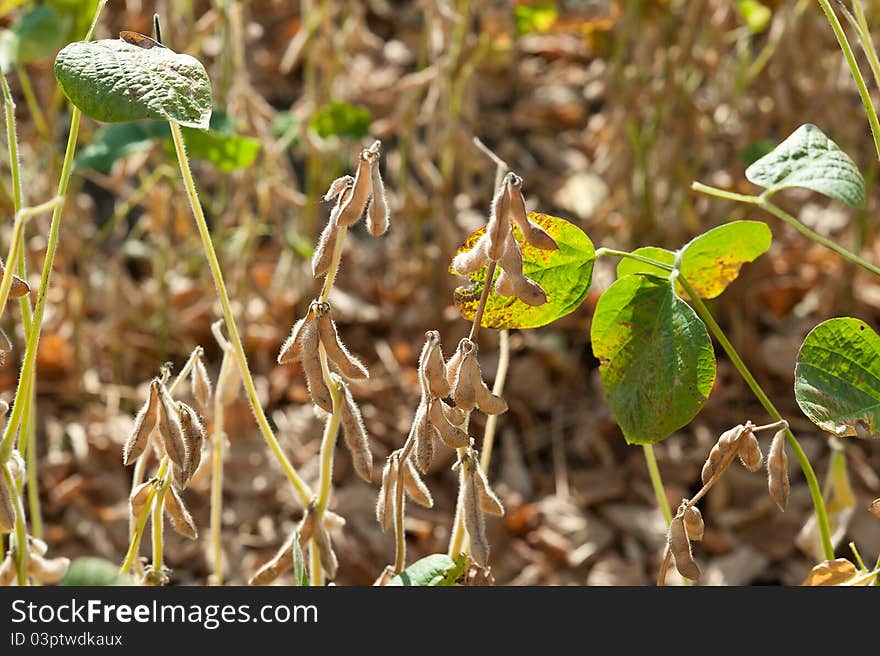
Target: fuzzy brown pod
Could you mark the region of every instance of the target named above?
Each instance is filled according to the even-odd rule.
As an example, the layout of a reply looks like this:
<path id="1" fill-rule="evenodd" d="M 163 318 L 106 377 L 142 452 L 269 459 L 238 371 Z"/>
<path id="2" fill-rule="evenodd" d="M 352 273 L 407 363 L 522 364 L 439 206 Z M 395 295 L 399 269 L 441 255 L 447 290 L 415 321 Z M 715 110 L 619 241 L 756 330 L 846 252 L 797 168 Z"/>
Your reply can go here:
<path id="1" fill-rule="evenodd" d="M 524 303 L 531 306 L 539 306 L 547 302 L 546 293 L 539 284 L 523 274 L 523 265 L 520 247 L 515 240 L 512 233 L 509 233 L 503 254 L 499 262 L 502 271 L 495 283 L 495 289 L 498 294 L 504 296 L 515 296 Z"/>
<path id="2" fill-rule="evenodd" d="M 333 406 L 332 396 L 323 377 L 319 351 L 319 338 L 316 320 L 311 320 L 306 322 L 300 331 L 299 338 L 301 346 L 300 359 L 309 392 L 314 403 L 319 407 L 327 412 L 332 412 Z"/>
<path id="3" fill-rule="evenodd" d="M 398 459 L 395 451 L 386 461 L 382 474 L 382 479 L 377 499 L 376 510 L 376 518 L 384 533 L 392 525 L 394 514 L 394 490 L 396 486 L 398 474 Z"/>
<path id="4" fill-rule="evenodd" d="M 707 485 L 709 481 L 716 473 L 724 462 L 727 457 L 732 455 L 732 452 L 739 447 L 739 441 L 743 434 L 747 429 L 745 425 L 740 424 L 735 427 L 724 432 L 713 447 L 702 469 L 701 476 L 703 485 Z"/>
<path id="5" fill-rule="evenodd" d="M 411 429 L 410 435 L 415 442 L 414 445 L 413 458 L 418 469 L 423 473 L 427 473 L 433 459 L 434 451 L 434 432 L 435 430 L 428 420 L 427 403 L 424 398 L 420 402 L 415 415 Z"/>
<path id="6" fill-rule="evenodd" d="M 490 215 L 486 230 L 487 238 L 486 253 L 491 260 L 499 260 L 505 248 L 508 236 L 511 232 L 509 198 L 505 179 L 496 192 L 491 204 Z"/>
<path id="7" fill-rule="evenodd" d="M 15 579 L 16 573 L 15 561 L 11 553 L 8 553 L 0 564 L 0 587 L 10 586 Z"/>
<path id="8" fill-rule="evenodd" d="M 348 387 L 338 375 L 331 374 L 332 379 L 339 387 L 342 393 L 341 421 L 346 445 L 351 454 L 353 465 L 358 475 L 367 482 L 372 482 L 372 456 L 366 431 L 360 411 L 354 400 Z"/>
<path id="9" fill-rule="evenodd" d="M 477 451 L 473 450 L 473 458 L 475 463 L 474 474 L 479 492 L 480 504 L 483 511 L 491 515 L 498 516 L 504 516 L 505 512 L 503 504 L 491 488 L 484 472 L 479 464 L 477 457 Z"/>
<path id="10" fill-rule="evenodd" d="M 150 495 L 150 492 L 154 485 L 154 479 L 140 484 L 133 489 L 130 495 L 129 502 L 131 519 L 137 521 Z"/>
<path id="11" fill-rule="evenodd" d="M 507 189 L 509 197 L 509 205 L 511 217 L 521 230 L 527 243 L 541 250 L 558 250 L 558 245 L 552 237 L 536 224 L 529 220 L 522 191 L 522 178 L 513 174 L 507 174 Z"/>
<path id="12" fill-rule="evenodd" d="M 771 444 L 767 459 L 768 483 L 768 490 L 771 497 L 782 511 L 786 510 L 790 494 L 790 483 L 788 473 L 788 464 L 786 450 L 786 430 L 782 429 L 775 434 Z M 877 515 L 880 516 L 880 508 Z"/>
<path id="13" fill-rule="evenodd" d="M 267 585 L 273 582 L 282 574 L 293 566 L 293 541 L 298 533 L 294 532 L 285 542 L 272 558 L 260 567 L 251 577 L 248 582 L 249 585 L 258 586 Z"/>
<path id="14" fill-rule="evenodd" d="M 332 262 L 333 252 L 339 231 L 339 227 L 336 222 L 336 213 L 334 210 L 330 216 L 327 223 L 321 233 L 311 261 L 313 277 L 317 278 L 327 273 Z"/>
<path id="15" fill-rule="evenodd" d="M 311 312 L 308 315 L 298 320 L 293 326 L 289 335 L 283 343 L 276 360 L 278 364 L 288 364 L 300 356 L 302 348 L 301 333 L 307 321 L 312 321 L 314 317 Z"/>
<path id="16" fill-rule="evenodd" d="M 452 396 L 457 407 L 466 412 L 471 411 L 476 405 L 476 386 L 473 379 L 480 377 L 479 365 L 477 360 L 476 347 L 470 339 L 464 338 L 460 342 L 457 350 L 461 352 L 461 357 L 452 386 Z"/>
<path id="17" fill-rule="evenodd" d="M 371 170 L 375 159 L 368 154 L 369 150 L 364 150 L 361 154 L 350 194 L 341 206 L 336 222 L 340 226 L 350 226 L 356 223 L 362 216 L 372 192 L 372 177 Z"/>
<path id="18" fill-rule="evenodd" d="M 331 580 L 335 578 L 338 570 L 338 561 L 335 553 L 332 547 L 332 542 L 328 531 L 322 522 L 315 522 L 312 537 L 313 543 L 318 550 L 322 567 L 327 576 Z"/>
<path id="19" fill-rule="evenodd" d="M 757 437 L 751 431 L 743 437 L 738 450 L 738 455 L 741 462 L 746 468 L 753 472 L 759 471 L 763 463 L 763 457 Z"/>
<path id="20" fill-rule="evenodd" d="M 484 267 L 489 261 L 488 249 L 489 241 L 488 235 L 484 232 L 477 240 L 471 249 L 462 252 L 456 255 L 452 262 L 452 269 L 459 274 L 465 276 L 472 274 Z"/>
<path id="21" fill-rule="evenodd" d="M 165 511 L 168 515 L 175 530 L 180 534 L 192 540 L 196 540 L 198 536 L 197 528 L 191 515 L 174 485 L 170 485 L 166 490 L 165 499 Z"/>
<path id="22" fill-rule="evenodd" d="M 219 398 L 222 405 L 227 405 L 235 401 L 239 396 L 242 386 L 242 381 L 237 364 L 230 354 L 225 354 L 220 372 L 218 375 L 217 388 L 216 394 Z"/>
<path id="23" fill-rule="evenodd" d="M 189 483 L 201 463 L 203 446 L 206 440 L 206 430 L 197 412 L 191 406 L 178 401 L 178 410 L 186 457 L 181 473 L 182 478 L 179 482 L 183 488 Z"/>
<path id="24" fill-rule="evenodd" d="M 358 359 L 353 356 L 339 339 L 335 323 L 330 316 L 329 304 L 318 304 L 324 307 L 318 312 L 317 321 L 318 337 L 326 352 L 328 359 L 333 362 L 344 376 L 351 379 L 365 379 L 369 378 L 368 370 Z"/>
<path id="25" fill-rule="evenodd" d="M 385 189 L 378 163 L 377 161 L 371 168 L 372 197 L 367 210 L 367 217 L 366 224 L 369 231 L 373 236 L 381 236 L 387 231 L 390 224 L 390 216 L 389 209 L 385 193 Z"/>
<path id="26" fill-rule="evenodd" d="M 17 449 L 13 449 L 7 462 L 12 478 L 18 482 L 25 482 L 24 479 L 26 466 L 21 455 Z"/>
<path id="27" fill-rule="evenodd" d="M 700 510 L 695 506 L 687 508 L 684 512 L 683 520 L 688 539 L 694 541 L 699 541 L 703 538 L 705 527 Z"/>
<path id="28" fill-rule="evenodd" d="M 450 387 L 447 377 L 447 370 L 442 351 L 439 332 L 435 330 L 425 332 L 426 341 L 419 358 L 419 370 L 427 386 L 427 392 L 434 398 L 446 398 L 450 392 Z"/>
<path id="29" fill-rule="evenodd" d="M 460 469 L 459 494 L 458 507 L 462 509 L 463 523 L 470 539 L 470 554 L 474 562 L 484 569 L 488 566 L 490 548 L 485 532 L 485 520 L 481 501 L 482 497 L 478 478 L 475 474 L 478 465 L 470 455 L 466 455 L 462 462 Z"/>
<path id="30" fill-rule="evenodd" d="M 501 397 L 491 392 L 486 384 L 483 380 L 482 373 L 475 355 L 473 359 L 474 364 L 469 366 L 469 372 L 471 376 L 471 382 L 475 391 L 475 399 L 476 407 L 487 415 L 497 415 L 506 412 L 508 408 L 506 401 Z M 465 370 L 463 364 L 461 371 Z"/>
<path id="31" fill-rule="evenodd" d="M 14 530 L 15 522 L 15 508 L 13 498 L 6 482 L 5 476 L 0 476 L 0 534 L 10 533 Z"/>
<path id="32" fill-rule="evenodd" d="M 192 396 L 196 399 L 200 407 L 204 410 L 210 405 L 212 394 L 212 385 L 206 367 L 200 354 L 195 358 L 191 372 L 190 380 Z M 203 350 L 199 346 L 198 350 Z"/>
<path id="33" fill-rule="evenodd" d="M 70 565 L 70 559 L 63 557 L 47 559 L 40 555 L 31 552 L 28 558 L 28 573 L 36 580 L 44 584 L 51 585 L 59 582 L 65 575 Z"/>
<path id="34" fill-rule="evenodd" d="M 20 298 L 30 293 L 30 287 L 26 281 L 14 274 L 12 274 L 11 285 L 7 296 L 12 299 Z M 5 274 L 5 264 L 0 259 L 0 278 Z"/>
<path id="35" fill-rule="evenodd" d="M 446 444 L 452 448 L 462 448 L 468 446 L 470 440 L 468 434 L 460 428 L 450 423 L 443 411 L 444 402 L 439 399 L 431 399 L 428 403 L 428 414 L 430 423 L 436 430 L 441 440 Z"/>
<path id="36" fill-rule="evenodd" d="M 442 401 L 441 406 L 444 415 L 451 425 L 458 427 L 462 427 L 467 417 L 466 413 L 459 408 L 449 405 Z"/>
<path id="37" fill-rule="evenodd" d="M 404 476 L 404 484 L 407 495 L 416 503 L 427 508 L 432 508 L 434 503 L 431 493 L 424 482 L 421 478 L 411 458 L 407 458 Z"/>
<path id="38" fill-rule="evenodd" d="M 669 528 L 668 541 L 669 548 L 677 569 L 682 576 L 694 581 L 698 580 L 701 574 L 700 569 L 693 557 L 690 542 L 685 527 L 683 515 L 680 514 L 673 518 Z"/>
<path id="39" fill-rule="evenodd" d="M 189 457 L 180 418 L 179 407 L 163 389 L 160 393 L 160 403 L 163 409 L 160 414 L 158 433 L 163 447 L 175 470 L 175 478 L 182 480 Z"/>
<path id="40" fill-rule="evenodd" d="M 336 198 L 349 189 L 350 189 L 354 182 L 354 177 L 350 175 L 344 175 L 334 180 L 323 197 L 323 201 L 329 201 Z"/>
<path id="41" fill-rule="evenodd" d="M 123 464 L 127 466 L 134 462 L 145 450 L 149 442 L 150 435 L 159 423 L 161 414 L 165 411 L 161 401 L 161 382 L 155 378 L 150 385 L 148 399 L 136 416 L 134 427 L 123 448 Z"/>

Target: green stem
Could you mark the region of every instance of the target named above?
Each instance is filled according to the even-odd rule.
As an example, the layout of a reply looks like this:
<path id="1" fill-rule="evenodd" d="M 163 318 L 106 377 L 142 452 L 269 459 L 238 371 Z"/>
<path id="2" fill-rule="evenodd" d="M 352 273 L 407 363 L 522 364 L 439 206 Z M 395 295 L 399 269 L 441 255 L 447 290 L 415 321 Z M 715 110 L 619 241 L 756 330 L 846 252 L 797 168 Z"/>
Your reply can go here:
<path id="1" fill-rule="evenodd" d="M 673 518 L 658 466 L 652 444 L 644 444 L 643 447 L 645 459 L 655 496 L 661 511 L 665 519 L 667 526 L 671 524 Z"/>
<path id="2" fill-rule="evenodd" d="M 782 416 L 761 387 L 699 296 L 682 276 L 677 276 L 678 281 L 689 295 L 691 303 L 712 334 L 721 345 L 735 367 L 758 400 L 771 417 L 778 421 L 784 421 Z M 834 560 L 834 551 L 827 514 L 820 486 L 811 464 L 792 431 L 786 427 L 786 438 L 788 444 L 794 453 L 805 476 L 812 498 L 825 559 Z"/>
<path id="3" fill-rule="evenodd" d="M 158 485 L 155 495 L 152 508 L 152 537 L 153 559 L 152 571 L 156 581 L 163 580 L 162 571 L 164 567 L 164 498 L 170 481 L 162 480 Z"/>
<path id="4" fill-rule="evenodd" d="M 156 489 L 154 486 L 149 492 L 136 522 L 135 529 L 131 537 L 128 550 L 119 571 L 120 574 L 126 574 L 131 570 L 137 555 L 140 543 L 145 527 L 150 515 L 154 500 L 156 497 Z M 164 477 L 170 462 L 169 458 L 166 455 L 162 460 L 156 475 L 160 480 Z"/>
<path id="5" fill-rule="evenodd" d="M 857 87 L 871 130 L 878 158 L 880 158 L 880 123 L 869 92 L 851 47 L 841 24 L 836 14 L 827 0 L 819 0 L 820 5 L 829 21 L 844 55 Z"/>
<path id="6" fill-rule="evenodd" d="M 332 481 L 333 455 L 341 421 L 341 389 L 330 379 L 328 386 L 331 394 L 333 411 L 326 423 L 321 445 L 320 482 L 319 494 L 315 512 L 315 521 L 319 522 L 329 502 Z"/>
<path id="7" fill-rule="evenodd" d="M 865 53 L 875 81 L 876 85 L 880 86 L 880 61 L 873 43 L 861 0 L 853 0 L 853 6 L 855 17 L 855 23 L 861 44 Z"/>
<path id="8" fill-rule="evenodd" d="M 180 128 L 176 122 L 169 122 L 179 165 L 184 185 L 213 278 L 230 342 L 233 348 L 250 405 L 264 438 L 284 472 L 296 491 L 303 506 L 307 507 L 313 493 L 307 484 L 298 474 L 284 453 L 273 432 L 261 405 L 240 336 L 237 328 L 220 266 L 194 182 L 186 153 Z"/>
<path id="9" fill-rule="evenodd" d="M 499 359 L 494 384 L 491 392 L 497 396 L 502 396 L 509 365 L 510 357 L 509 332 L 506 328 L 499 331 Z M 482 445 L 480 465 L 483 471 L 488 474 L 492 454 L 499 415 L 489 415 L 486 421 Z"/>
<path id="10" fill-rule="evenodd" d="M 28 551 L 26 519 L 20 494 L 16 494 L 17 486 L 7 463 L 3 462 L 0 466 L 7 487 L 13 497 L 12 499 L 15 515 L 15 550 L 14 554 L 18 586 L 26 586 L 28 582 L 27 578 L 28 568 Z"/>
<path id="11" fill-rule="evenodd" d="M 607 255 L 622 257 L 638 261 L 644 264 L 671 272 L 676 268 L 672 265 L 664 263 L 633 253 L 603 247 L 595 250 L 595 257 L 598 258 Z"/>
<path id="12" fill-rule="evenodd" d="M 223 555 L 221 538 L 222 534 L 223 472 L 223 464 L 225 450 L 224 413 L 224 407 L 221 389 L 216 389 L 214 400 L 214 429 L 212 449 L 212 467 L 210 520 L 213 562 L 215 585 L 223 586 Z M 230 368 L 232 364 L 229 351 L 225 349 L 221 365 L 221 369 L 218 378 L 218 385 L 230 375 Z"/>
<path id="13" fill-rule="evenodd" d="M 697 192 L 723 199 L 735 201 L 750 204 L 758 204 L 758 196 L 741 194 L 706 185 L 697 181 L 691 182 L 691 189 Z"/>

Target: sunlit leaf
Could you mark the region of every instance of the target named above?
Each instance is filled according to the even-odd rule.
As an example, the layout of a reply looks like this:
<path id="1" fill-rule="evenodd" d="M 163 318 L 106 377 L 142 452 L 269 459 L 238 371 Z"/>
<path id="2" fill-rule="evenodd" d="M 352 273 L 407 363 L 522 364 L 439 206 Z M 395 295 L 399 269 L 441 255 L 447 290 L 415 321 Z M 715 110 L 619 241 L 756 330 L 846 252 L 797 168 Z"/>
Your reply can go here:
<path id="1" fill-rule="evenodd" d="M 541 2 L 534 4 L 520 4 L 514 8 L 514 17 L 517 33 L 522 36 L 527 34 L 547 32 L 557 20 L 558 12 L 554 4 L 546 2 Z"/>
<path id="2" fill-rule="evenodd" d="M 55 74 L 59 84 L 71 102 L 87 115 L 97 120 L 107 122 L 122 122 L 143 119 L 153 119 L 173 121 L 189 127 L 207 129 L 212 109 L 210 81 L 203 65 L 195 58 L 163 47 L 143 48 L 119 39 L 110 39 L 90 42 L 74 42 L 65 47 L 57 56 L 55 62 Z"/>
<path id="3" fill-rule="evenodd" d="M 853 160 L 817 127 L 811 124 L 805 124 L 800 127 L 772 151 L 748 167 L 745 174 L 749 181 L 766 189 L 771 193 L 787 188 L 800 187 L 812 190 L 855 207 L 863 207 L 865 202 L 865 182 Z"/>
<path id="4" fill-rule="evenodd" d="M 621 277 L 602 295 L 595 312 L 591 329 L 592 349 L 599 361 L 604 390 L 613 414 L 629 443 L 650 444 L 664 439 L 693 419 L 705 403 L 711 391 L 716 372 L 714 352 L 705 326 L 690 306 L 675 294 L 668 279 L 642 274 Z"/>
<path id="5" fill-rule="evenodd" d="M 661 268 L 650 265 L 628 257 L 624 257 L 618 262 L 617 273 L 618 278 L 628 275 L 640 273 L 645 273 L 662 277 L 669 277 L 670 272 Z M 658 247 L 649 246 L 636 249 L 632 254 L 637 255 L 663 263 L 671 266 L 674 264 L 676 255 L 674 252 Z"/>
<path id="6" fill-rule="evenodd" d="M 368 108 L 344 102 L 331 102 L 329 105 L 314 114 L 309 125 L 316 134 L 323 138 L 333 135 L 353 139 L 360 139 L 368 135 L 372 118 Z"/>
<path id="7" fill-rule="evenodd" d="M 702 298 L 714 298 L 721 294 L 730 282 L 736 279 L 743 264 L 754 260 L 769 249 L 773 237 L 766 223 L 753 221 L 734 221 L 715 228 L 697 237 L 683 247 L 680 257 L 680 270 L 683 277 Z"/>
<path id="8" fill-rule="evenodd" d="M 737 8 L 746 25 L 752 33 L 759 33 L 764 31 L 767 27 L 772 17 L 772 12 L 768 7 L 756 0 L 739 0 L 737 3 Z"/>
<path id="9" fill-rule="evenodd" d="M 404 569 L 401 573 L 390 580 L 387 586 L 447 586 L 454 585 L 456 580 L 462 574 L 467 563 L 466 558 L 460 558 L 455 562 L 447 554 L 432 554 L 417 561 Z"/>
<path id="10" fill-rule="evenodd" d="M 125 586 L 134 585 L 133 581 L 127 576 L 119 573 L 119 564 L 99 558 L 91 557 L 81 557 L 72 561 L 65 575 L 59 583 L 60 586 Z"/>
<path id="11" fill-rule="evenodd" d="M 515 238 L 522 248 L 524 274 L 542 286 L 547 295 L 547 302 L 539 306 L 529 306 L 513 296 L 507 297 L 498 295 L 493 289 L 488 298 L 481 326 L 489 328 L 534 328 L 548 324 L 574 311 L 583 301 L 590 287 L 595 257 L 593 244 L 584 232 L 567 220 L 540 213 L 530 213 L 528 217 L 551 235 L 560 248 L 554 251 L 541 250 L 525 243 L 520 231 L 514 226 Z M 454 300 L 466 321 L 473 320 L 483 288 L 487 271 L 485 267 L 471 276 L 472 285 L 455 289 Z M 486 230 L 482 228 L 470 236 L 457 252 L 468 251 Z M 496 279 L 500 271 L 496 270 Z"/>
<path id="12" fill-rule="evenodd" d="M 853 318 L 837 318 L 825 321 L 814 328 L 806 337 L 800 349 L 795 370 L 795 396 L 799 406 L 811 421 L 824 430 L 840 436 L 852 436 L 857 434 L 856 427 L 860 426 L 875 435 L 880 429 L 880 337 L 863 321 Z"/>

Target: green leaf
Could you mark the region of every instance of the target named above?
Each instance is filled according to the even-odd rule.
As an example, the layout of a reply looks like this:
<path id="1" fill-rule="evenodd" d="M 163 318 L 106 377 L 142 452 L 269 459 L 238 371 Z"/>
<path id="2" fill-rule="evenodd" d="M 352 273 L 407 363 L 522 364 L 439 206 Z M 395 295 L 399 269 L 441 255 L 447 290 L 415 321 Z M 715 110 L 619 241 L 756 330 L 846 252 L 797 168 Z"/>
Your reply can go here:
<path id="1" fill-rule="evenodd" d="M 387 586 L 417 586 L 421 587 L 448 586 L 454 585 L 456 581 L 463 572 L 467 564 L 467 557 L 459 557 L 455 562 L 447 554 L 432 554 L 421 559 L 412 564 L 388 582 Z"/>
<path id="2" fill-rule="evenodd" d="M 184 127 L 183 132 L 187 153 L 191 158 L 208 161 L 224 172 L 230 172 L 237 169 L 247 168 L 253 164 L 260 149 L 260 140 L 251 137 L 215 132 L 213 128 L 209 131 L 196 130 Z"/>
<path id="3" fill-rule="evenodd" d="M 542 286 L 549 300 L 541 306 L 529 306 L 513 296 L 504 298 L 493 291 L 489 294 L 481 325 L 488 328 L 533 328 L 543 326 L 570 313 L 579 307 L 586 296 L 590 286 L 595 258 L 594 246 L 585 233 L 573 224 L 563 219 L 540 213 L 530 213 L 528 217 L 551 235 L 559 246 L 557 251 L 540 250 L 526 243 L 519 229 L 514 226 L 514 235 L 522 250 L 524 274 Z M 466 320 L 473 321 L 488 271 L 485 267 L 470 276 L 472 284 L 466 287 L 458 287 L 454 293 L 454 302 Z M 469 236 L 458 252 L 470 249 L 486 229 L 482 228 Z M 496 279 L 500 271 L 496 270 Z"/>
<path id="4" fill-rule="evenodd" d="M 620 260 L 617 270 L 617 274 L 618 278 L 628 275 L 640 273 L 645 273 L 661 277 L 669 278 L 670 272 L 658 267 L 653 266 L 633 259 L 624 257 Z M 632 254 L 639 255 L 665 264 L 674 265 L 676 254 L 671 251 L 657 247 L 648 246 L 636 249 Z"/>
<path id="5" fill-rule="evenodd" d="M 806 337 L 800 349 L 795 370 L 795 397 L 801 409 L 811 421 L 824 430 L 840 436 L 855 436 L 857 426 L 862 426 L 875 435 L 880 429 L 880 337 L 863 321 L 853 318 L 834 318 L 819 324 Z"/>
<path id="6" fill-rule="evenodd" d="M 772 237 L 769 227 L 763 222 L 741 220 L 728 223 L 715 228 L 697 237 L 683 247 L 680 254 L 679 267 L 681 274 L 685 279 L 702 298 L 710 299 L 719 296 L 731 282 L 736 279 L 743 264 L 754 260 L 769 249 Z"/>
<path id="7" fill-rule="evenodd" d="M 302 587 L 309 587 L 309 580 L 304 557 L 300 544 L 300 539 L 298 531 L 293 541 L 294 585 Z"/>
<path id="8" fill-rule="evenodd" d="M 368 109 L 364 107 L 344 102 L 331 102 L 329 105 L 314 114 L 310 122 L 311 129 L 318 135 L 323 138 L 334 135 L 355 140 L 368 136 L 371 122 L 371 115 Z"/>
<path id="9" fill-rule="evenodd" d="M 83 557 L 72 561 L 65 575 L 59 583 L 60 586 L 127 586 L 134 585 L 133 581 L 127 576 L 119 573 L 119 565 L 100 558 L 90 557 Z"/>
<path id="10" fill-rule="evenodd" d="M 558 16 L 558 11 L 552 3 L 542 2 L 540 3 L 531 5 L 523 4 L 516 6 L 514 10 L 514 17 L 517 33 L 521 36 L 533 33 L 541 33 L 549 31 L 555 22 Z"/>
<path id="11" fill-rule="evenodd" d="M 737 8 L 746 25 L 752 33 L 759 33 L 764 31 L 767 27 L 772 17 L 772 12 L 768 7 L 756 0 L 739 0 L 737 3 Z"/>
<path id="12" fill-rule="evenodd" d="M 706 328 L 690 306 L 677 296 L 668 280 L 643 274 L 621 277 L 600 298 L 592 321 L 591 336 L 593 352 L 600 361 L 600 372 L 609 405 L 628 443 L 651 444 L 662 440 L 691 421 L 705 403 L 711 391 L 716 372 L 714 353 Z"/>
<path id="13" fill-rule="evenodd" d="M 15 60 L 22 64 L 44 59 L 52 54 L 63 45 L 64 33 L 60 14 L 55 8 L 45 5 L 40 5 L 29 11 L 16 20 L 10 29 L 11 34 L 14 35 L 16 44 Z"/>
<path id="14" fill-rule="evenodd" d="M 55 74 L 60 86 L 72 103 L 90 117 L 103 122 L 122 122 L 143 119 L 175 121 L 185 126 L 207 130 L 212 108 L 210 80 L 204 67 L 198 60 L 188 55 L 176 53 L 165 47 L 142 48 L 118 38 L 91 42 L 74 42 L 65 47 L 57 56 L 55 62 Z"/>
<path id="15" fill-rule="evenodd" d="M 745 175 L 749 181 L 765 188 L 771 194 L 785 188 L 800 187 L 812 190 L 855 207 L 863 207 L 865 203 L 865 181 L 852 159 L 845 153 L 817 127 L 811 124 L 804 124 L 772 151 L 747 168 Z"/>
<path id="16" fill-rule="evenodd" d="M 127 156 L 144 150 L 150 147 L 156 139 L 170 133 L 167 123 L 151 122 L 144 123 L 131 123 L 107 126 L 97 131 L 92 142 L 81 150 L 76 156 L 74 162 L 74 170 L 93 170 L 106 174 L 110 172 L 114 163 Z"/>

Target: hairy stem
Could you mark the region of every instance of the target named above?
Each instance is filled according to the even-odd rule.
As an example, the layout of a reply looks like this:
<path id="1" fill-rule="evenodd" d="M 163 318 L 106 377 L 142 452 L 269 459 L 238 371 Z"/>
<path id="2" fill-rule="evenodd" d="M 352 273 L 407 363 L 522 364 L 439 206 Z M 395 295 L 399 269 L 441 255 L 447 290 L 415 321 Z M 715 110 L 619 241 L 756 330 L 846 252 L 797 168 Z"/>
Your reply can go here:
<path id="1" fill-rule="evenodd" d="M 185 151 L 182 134 L 179 125 L 174 122 L 169 122 L 179 165 L 185 188 L 215 285 L 227 331 L 238 365 L 249 402 L 261 432 L 279 464 L 296 491 L 304 508 L 313 495 L 307 483 L 299 475 L 284 453 L 274 434 L 259 400 L 255 384 L 249 368 L 245 351 L 235 321 L 221 269 L 198 195 Z"/>
<path id="2" fill-rule="evenodd" d="M 643 444 L 643 449 L 646 463 L 656 500 L 668 526 L 671 522 L 673 517 L 669 505 L 653 448 L 652 444 Z"/>
<path id="3" fill-rule="evenodd" d="M 215 585 L 223 586 L 223 555 L 221 538 L 222 534 L 222 520 L 224 457 L 226 436 L 224 430 L 224 403 L 218 388 L 214 398 L 214 430 L 212 448 L 212 466 L 210 522 L 211 530 L 212 555 Z M 225 380 L 232 365 L 229 350 L 224 350 L 218 382 Z"/>
<path id="4" fill-rule="evenodd" d="M 14 556 L 16 567 L 16 578 L 19 586 L 26 586 L 28 582 L 28 549 L 26 519 L 21 497 L 17 492 L 17 486 L 7 463 L 3 462 L 0 466 L 7 487 L 11 496 L 15 514 L 15 523 L 14 527 L 15 539 L 15 547 Z"/>
<path id="5" fill-rule="evenodd" d="M 150 515 L 157 492 L 155 485 L 148 493 L 147 497 L 135 524 L 135 529 L 130 541 L 128 550 L 121 566 L 119 570 L 120 574 L 127 574 L 131 569 L 136 559 L 140 543 L 145 527 Z M 162 460 L 156 475 L 158 479 L 162 480 L 166 473 L 171 460 L 166 455 Z"/>

